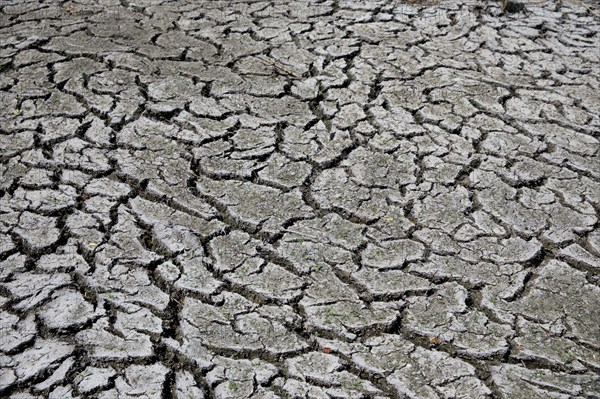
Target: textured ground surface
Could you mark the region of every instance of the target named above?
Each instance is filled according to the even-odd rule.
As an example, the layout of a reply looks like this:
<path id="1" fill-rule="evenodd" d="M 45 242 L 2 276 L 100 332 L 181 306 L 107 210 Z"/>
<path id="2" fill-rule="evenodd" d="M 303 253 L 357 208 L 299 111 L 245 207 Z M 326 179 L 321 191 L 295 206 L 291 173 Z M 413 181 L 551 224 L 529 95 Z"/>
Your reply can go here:
<path id="1" fill-rule="evenodd" d="M 600 398 L 600 299 L 599 20 L 578 2 L 529 5 L 529 14 L 499 15 L 498 3 L 449 3 L 420 9 L 391 0 L 303 2 L 88 1 L 44 3 L 1 0 L 0 21 L 0 396 L 14 398 L 527 398 Z"/>

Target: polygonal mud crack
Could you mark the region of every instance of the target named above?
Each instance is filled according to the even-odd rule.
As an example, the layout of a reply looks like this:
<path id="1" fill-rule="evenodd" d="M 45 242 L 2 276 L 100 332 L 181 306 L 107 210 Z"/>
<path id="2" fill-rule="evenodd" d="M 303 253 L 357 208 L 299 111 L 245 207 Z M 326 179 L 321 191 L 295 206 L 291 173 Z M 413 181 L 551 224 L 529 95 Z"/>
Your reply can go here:
<path id="1" fill-rule="evenodd" d="M 596 5 L 578 2 L 527 2 L 527 14 L 511 14 L 519 6 L 444 0 L 436 4 L 387 0 L 194 2 L 189 0 L 97 2 L 3 0 L 0 7 L 0 398 L 249 398 L 492 398 L 598 398 L 600 394 L 600 223 L 600 128 L 598 39 L 600 24 Z"/>

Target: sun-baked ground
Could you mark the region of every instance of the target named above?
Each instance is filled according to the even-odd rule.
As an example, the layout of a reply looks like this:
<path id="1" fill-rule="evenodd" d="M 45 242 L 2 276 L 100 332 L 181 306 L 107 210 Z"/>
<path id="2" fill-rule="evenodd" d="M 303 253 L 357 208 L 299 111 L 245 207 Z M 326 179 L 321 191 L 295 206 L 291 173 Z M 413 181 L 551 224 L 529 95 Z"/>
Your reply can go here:
<path id="1" fill-rule="evenodd" d="M 600 398 L 600 170 L 599 147 L 600 115 L 599 18 L 581 2 L 532 2 L 501 12 L 501 3 L 479 1 L 405 4 L 394 0 L 336 1 L 29 1 L 0 1 L 0 396 L 10 398 L 455 398 Z"/>

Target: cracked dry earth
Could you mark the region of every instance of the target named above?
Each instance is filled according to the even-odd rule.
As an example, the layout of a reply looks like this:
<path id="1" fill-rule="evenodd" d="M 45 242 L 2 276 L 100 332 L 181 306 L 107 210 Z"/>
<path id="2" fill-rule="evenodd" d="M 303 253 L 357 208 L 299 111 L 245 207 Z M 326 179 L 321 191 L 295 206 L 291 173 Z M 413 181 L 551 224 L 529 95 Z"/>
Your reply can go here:
<path id="1" fill-rule="evenodd" d="M 500 15 L 500 4 L 451 2 L 434 5 L 406 5 L 393 0 L 340 1 L 212 2 L 143 0 L 137 1 L 24 2 L 3 0 L 0 7 L 0 397 L 15 398 L 600 398 L 600 301 L 599 20 L 581 4 L 554 2 L 529 5 L 528 15 Z"/>

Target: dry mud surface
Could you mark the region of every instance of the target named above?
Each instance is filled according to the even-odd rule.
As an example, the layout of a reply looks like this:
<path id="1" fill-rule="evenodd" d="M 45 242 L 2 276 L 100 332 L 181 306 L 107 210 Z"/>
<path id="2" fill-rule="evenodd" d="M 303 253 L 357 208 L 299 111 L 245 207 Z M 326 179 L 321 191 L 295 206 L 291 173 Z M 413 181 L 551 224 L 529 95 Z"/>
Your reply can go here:
<path id="1" fill-rule="evenodd" d="M 0 1 L 0 398 L 421 398 L 600 399 L 600 178 L 599 19 L 580 2 L 529 3 L 527 14 L 501 14 L 499 3 L 484 2 L 407 5 L 393 0 L 204 2 L 147 0 L 48 2 Z"/>

